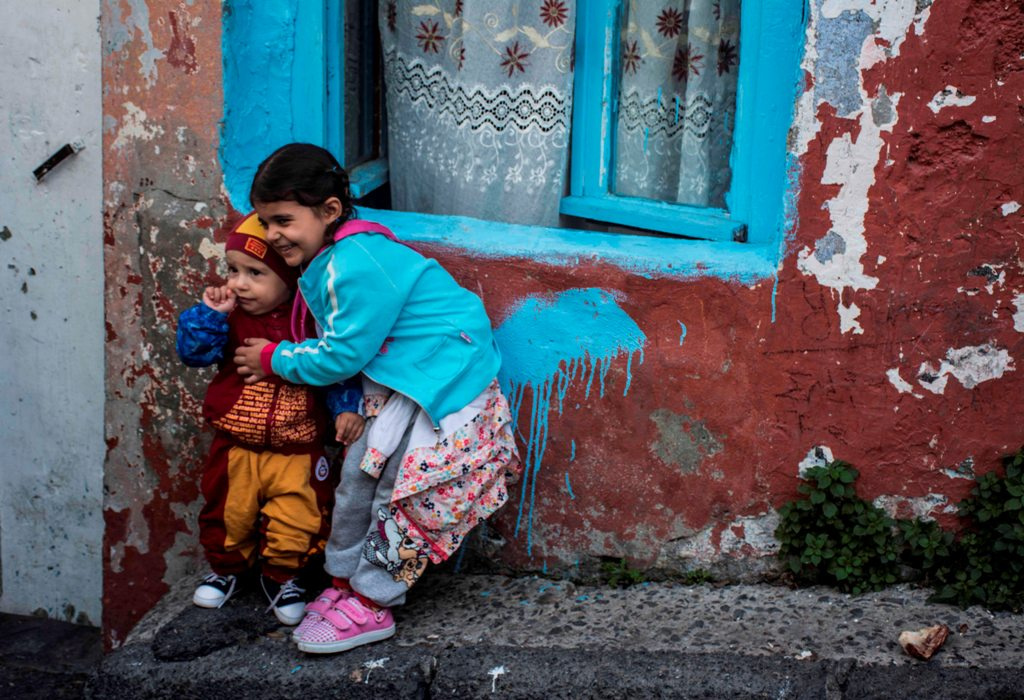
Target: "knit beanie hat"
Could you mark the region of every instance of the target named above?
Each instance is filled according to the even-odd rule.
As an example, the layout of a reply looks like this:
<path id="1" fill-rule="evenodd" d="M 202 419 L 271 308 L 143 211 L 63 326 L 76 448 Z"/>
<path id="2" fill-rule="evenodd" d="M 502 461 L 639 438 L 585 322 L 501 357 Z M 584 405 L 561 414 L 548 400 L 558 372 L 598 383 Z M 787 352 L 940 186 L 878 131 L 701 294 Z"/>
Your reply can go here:
<path id="1" fill-rule="evenodd" d="M 237 250 L 264 263 L 287 284 L 288 288 L 292 289 L 296 288 L 299 270 L 288 265 L 284 260 L 267 242 L 264 228 L 259 222 L 257 214 L 253 212 L 242 219 L 234 228 L 229 235 L 226 245 L 226 251 Z"/>

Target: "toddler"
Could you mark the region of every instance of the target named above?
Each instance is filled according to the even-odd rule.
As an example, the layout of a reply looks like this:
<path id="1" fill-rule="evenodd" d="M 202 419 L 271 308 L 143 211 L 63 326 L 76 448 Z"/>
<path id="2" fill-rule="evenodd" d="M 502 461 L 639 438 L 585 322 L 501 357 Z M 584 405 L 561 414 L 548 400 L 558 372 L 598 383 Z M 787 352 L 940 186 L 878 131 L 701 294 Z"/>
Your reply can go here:
<path id="1" fill-rule="evenodd" d="M 212 570 L 195 590 L 192 602 L 203 608 L 221 607 L 237 590 L 239 577 L 260 560 L 261 585 L 279 622 L 295 626 L 304 615 L 304 590 L 297 575 L 309 559 L 324 551 L 339 471 L 328 463 L 323 448 L 327 414 L 318 391 L 273 377 L 247 385 L 230 360 L 245 338 L 255 336 L 291 340 L 290 309 L 298 275 L 269 244 L 255 214 L 248 215 L 233 229 L 225 246 L 229 275 L 225 286 L 206 288 L 201 302 L 181 314 L 177 331 L 177 351 L 184 364 L 195 367 L 220 364 L 204 398 L 203 416 L 216 430 L 200 484 L 205 503 L 199 517 L 200 541 Z M 327 403 L 334 415 L 337 439 L 348 444 L 361 436 L 364 421 L 357 413 L 361 391 L 354 381 L 330 390 Z"/>

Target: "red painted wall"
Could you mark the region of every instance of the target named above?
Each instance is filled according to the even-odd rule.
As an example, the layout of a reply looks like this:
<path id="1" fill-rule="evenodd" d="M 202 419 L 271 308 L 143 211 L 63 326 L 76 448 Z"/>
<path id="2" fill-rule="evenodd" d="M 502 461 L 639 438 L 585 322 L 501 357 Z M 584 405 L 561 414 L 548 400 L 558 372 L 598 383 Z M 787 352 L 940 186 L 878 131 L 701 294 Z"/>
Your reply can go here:
<path id="1" fill-rule="evenodd" d="M 994 469 L 998 456 L 1024 443 L 1019 411 L 1024 341 L 1024 285 L 1020 255 L 1024 186 L 1017 155 L 1024 149 L 1024 16 L 1020 4 L 996 0 L 946 0 L 923 8 L 892 33 L 889 15 L 850 55 L 859 105 L 839 107 L 828 75 L 818 76 L 813 54 L 850 48 L 824 43 L 829 20 L 813 2 L 805 94 L 798 107 L 790 145 L 798 169 L 793 228 L 777 278 L 751 286 L 714 279 L 647 279 L 609 267 L 475 259 L 457 251 L 434 251 L 458 279 L 481 293 L 496 325 L 519 298 L 593 286 L 620 293 L 620 305 L 647 335 L 644 364 L 633 363 L 631 386 L 624 397 L 626 357 L 612 364 L 604 398 L 571 388 L 561 415 L 553 411 L 533 519 L 533 556 L 514 533 L 515 502 L 499 518 L 495 529 L 507 539 L 499 560 L 518 569 L 560 571 L 592 567 L 599 556 L 624 556 L 649 569 L 677 572 L 698 566 L 736 575 L 757 574 L 772 550 L 773 509 L 795 494 L 799 464 L 819 444 L 861 469 L 860 493 L 904 514 L 914 509 L 946 520 L 972 482 L 955 474 Z M 105 193 L 108 353 L 105 629 L 116 644 L 177 578 L 200 568 L 195 532 L 197 483 L 206 443 L 196 420 L 206 376 L 180 368 L 173 351 L 174 320 L 214 273 L 214 258 L 206 256 L 230 215 L 220 184 L 217 123 L 221 116 L 219 3 L 199 0 L 190 8 L 169 0 L 148 0 L 105 9 Z M 144 57 L 153 48 L 164 54 L 147 73 Z M 827 258 L 834 248 L 836 230 L 847 252 Z"/>

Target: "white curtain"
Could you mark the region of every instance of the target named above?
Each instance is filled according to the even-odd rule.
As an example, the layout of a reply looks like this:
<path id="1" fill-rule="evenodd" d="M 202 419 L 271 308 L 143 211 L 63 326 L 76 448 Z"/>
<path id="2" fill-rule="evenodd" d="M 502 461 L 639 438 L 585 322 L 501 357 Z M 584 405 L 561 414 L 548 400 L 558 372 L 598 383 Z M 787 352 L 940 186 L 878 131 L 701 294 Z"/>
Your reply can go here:
<path id="1" fill-rule="evenodd" d="M 388 124 L 388 147 L 393 207 L 401 210 L 476 217 L 522 224 L 558 225 L 558 202 L 564 191 L 567 166 L 572 86 L 572 53 L 576 12 L 574 0 L 440 0 L 430 1 L 381 0 L 379 22 L 384 58 Z"/>
<path id="2" fill-rule="evenodd" d="M 730 185 L 729 155 L 731 146 L 737 80 L 740 0 L 674 0 L 664 1 L 630 0 L 625 8 L 621 32 L 620 77 L 613 188 L 617 194 L 702 206 L 725 207 L 724 196 Z"/>

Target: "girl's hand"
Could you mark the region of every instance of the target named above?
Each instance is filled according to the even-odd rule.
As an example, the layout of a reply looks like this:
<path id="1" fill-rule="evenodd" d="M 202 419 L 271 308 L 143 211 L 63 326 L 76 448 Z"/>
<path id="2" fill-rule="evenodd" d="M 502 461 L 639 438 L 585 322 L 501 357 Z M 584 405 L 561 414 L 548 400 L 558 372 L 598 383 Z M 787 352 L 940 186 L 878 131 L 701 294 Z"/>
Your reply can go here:
<path id="1" fill-rule="evenodd" d="M 261 338 L 246 338 L 243 344 L 235 350 L 234 361 L 238 366 L 237 372 L 245 377 L 245 384 L 251 384 L 257 382 L 268 376 L 264 371 L 260 357 L 263 348 L 270 344 L 269 340 Z"/>
<path id="2" fill-rule="evenodd" d="M 339 442 L 347 446 L 352 444 L 361 437 L 364 430 L 365 422 L 364 418 L 356 413 L 348 412 L 342 412 L 335 419 L 336 434 L 335 439 Z"/>
<path id="3" fill-rule="evenodd" d="M 234 293 L 225 285 L 218 287 L 210 286 L 205 289 L 202 300 L 205 305 L 213 310 L 226 314 L 230 313 L 234 309 L 237 300 Z"/>

